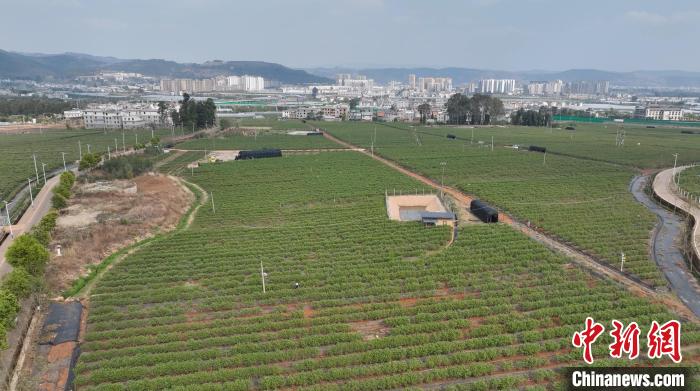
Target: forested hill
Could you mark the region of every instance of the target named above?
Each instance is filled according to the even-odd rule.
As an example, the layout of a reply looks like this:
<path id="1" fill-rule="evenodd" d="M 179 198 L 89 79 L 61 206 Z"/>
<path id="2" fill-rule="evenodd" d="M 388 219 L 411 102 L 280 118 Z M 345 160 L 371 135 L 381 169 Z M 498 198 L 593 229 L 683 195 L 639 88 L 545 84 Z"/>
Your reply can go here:
<path id="1" fill-rule="evenodd" d="M 81 75 L 89 75 L 101 71 L 114 71 L 135 72 L 154 77 L 205 78 L 220 75 L 241 75 L 245 74 L 259 76 L 282 83 L 296 84 L 319 83 L 331 83 L 332 79 L 310 74 L 303 70 L 292 69 L 279 64 L 259 61 L 211 61 L 203 63 L 180 63 L 172 61 L 159 59 L 119 59 L 111 57 L 101 57 L 74 53 L 52 54 L 24 54 L 0 50 L 0 79 L 59 80 L 68 80 Z"/>

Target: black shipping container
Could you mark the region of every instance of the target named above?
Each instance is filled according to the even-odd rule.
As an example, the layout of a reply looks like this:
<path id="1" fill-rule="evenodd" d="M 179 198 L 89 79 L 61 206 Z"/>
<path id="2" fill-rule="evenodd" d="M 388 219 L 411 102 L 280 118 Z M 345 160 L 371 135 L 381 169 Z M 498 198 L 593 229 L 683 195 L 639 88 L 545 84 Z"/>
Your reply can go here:
<path id="1" fill-rule="evenodd" d="M 528 149 L 530 151 L 545 153 L 546 151 L 546 147 L 542 147 L 533 145 L 530 145 Z"/>
<path id="2" fill-rule="evenodd" d="M 479 200 L 473 200 L 470 205 L 470 211 L 477 217 L 481 220 L 486 223 L 494 223 L 498 222 L 498 211 L 484 202 Z"/>
<path id="3" fill-rule="evenodd" d="M 456 136 L 452 134 L 447 134 L 447 138 L 450 139 L 456 139 Z"/>
<path id="4" fill-rule="evenodd" d="M 318 131 L 312 131 L 305 134 L 308 136 L 322 136 L 323 134 L 322 132 Z"/>
<path id="5" fill-rule="evenodd" d="M 259 158 L 282 157 L 282 152 L 278 149 L 266 149 L 262 150 L 258 150 L 240 151 L 238 155 L 235 160 L 257 159 Z"/>

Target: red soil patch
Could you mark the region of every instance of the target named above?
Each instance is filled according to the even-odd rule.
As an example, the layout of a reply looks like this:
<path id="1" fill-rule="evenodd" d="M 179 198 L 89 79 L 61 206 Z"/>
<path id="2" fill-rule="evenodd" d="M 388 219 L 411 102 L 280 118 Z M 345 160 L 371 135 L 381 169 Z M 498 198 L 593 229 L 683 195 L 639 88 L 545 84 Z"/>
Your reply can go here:
<path id="1" fill-rule="evenodd" d="M 54 345 L 50 348 L 47 359 L 50 364 L 58 360 L 59 360 L 71 357 L 73 349 L 75 348 L 76 344 L 73 340 L 68 342 L 63 343 L 56 345 Z"/>
<path id="2" fill-rule="evenodd" d="M 362 321 L 350 323 L 350 326 L 352 330 L 361 334 L 364 340 L 370 340 L 379 338 L 385 336 L 389 333 L 389 328 L 380 320 L 371 320 L 369 321 Z"/>
<path id="3" fill-rule="evenodd" d="M 416 298 L 412 298 L 408 297 L 410 298 L 401 298 L 399 301 L 400 305 L 404 306 L 405 307 L 410 307 L 415 305 L 417 301 L 417 299 Z"/>
<path id="4" fill-rule="evenodd" d="M 304 313 L 304 318 L 308 319 L 312 317 L 313 317 L 314 312 L 310 305 L 305 305 L 303 309 Z"/>

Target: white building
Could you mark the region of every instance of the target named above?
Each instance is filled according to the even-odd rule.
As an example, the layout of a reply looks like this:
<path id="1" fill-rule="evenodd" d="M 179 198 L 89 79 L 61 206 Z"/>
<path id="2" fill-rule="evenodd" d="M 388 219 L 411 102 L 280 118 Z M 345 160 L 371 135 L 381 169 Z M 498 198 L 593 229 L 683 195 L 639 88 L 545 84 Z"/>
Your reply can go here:
<path id="1" fill-rule="evenodd" d="M 337 74 L 336 77 L 336 85 L 339 86 L 351 87 L 356 89 L 365 90 L 371 90 L 374 86 L 374 79 L 367 79 L 366 76 L 360 75 L 353 76 L 349 74 Z"/>
<path id="2" fill-rule="evenodd" d="M 428 92 L 443 92 L 452 90 L 452 79 L 445 77 L 419 77 L 417 87 L 419 91 Z"/>
<path id="3" fill-rule="evenodd" d="M 190 93 L 201 92 L 230 91 L 244 91 L 248 92 L 263 91 L 265 87 L 265 78 L 258 76 L 243 75 L 241 76 L 220 76 L 208 79 L 162 79 L 160 82 L 160 88 L 162 92 L 170 92 L 177 93 L 186 92 Z"/>
<path id="4" fill-rule="evenodd" d="M 82 118 L 83 116 L 83 112 L 79 109 L 71 109 L 73 110 L 68 110 L 64 111 L 64 115 L 63 113 L 65 119 L 75 119 Z"/>
<path id="5" fill-rule="evenodd" d="M 515 91 L 515 79 L 485 79 L 479 81 L 479 86 L 478 90 L 482 93 L 503 94 L 513 94 Z"/>
<path id="6" fill-rule="evenodd" d="M 157 107 L 153 105 L 135 104 L 127 104 L 125 105 L 97 105 L 81 111 L 85 127 L 89 129 L 96 129 L 115 128 L 126 129 L 145 128 L 151 126 L 169 126 L 171 123 L 170 108 L 163 122 Z"/>
<path id="7" fill-rule="evenodd" d="M 652 107 L 648 107 L 645 111 L 645 118 L 656 120 L 660 120 L 679 121 L 683 119 L 683 110 L 679 108 L 670 108 Z"/>

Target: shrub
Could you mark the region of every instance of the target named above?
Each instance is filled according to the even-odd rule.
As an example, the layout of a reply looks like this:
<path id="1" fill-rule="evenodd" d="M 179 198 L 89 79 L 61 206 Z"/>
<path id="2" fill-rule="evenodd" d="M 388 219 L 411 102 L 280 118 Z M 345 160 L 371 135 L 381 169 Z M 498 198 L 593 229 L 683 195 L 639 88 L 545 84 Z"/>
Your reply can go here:
<path id="1" fill-rule="evenodd" d="M 52 198 L 52 204 L 53 208 L 57 209 L 61 209 L 66 207 L 67 205 L 67 199 L 63 195 L 56 193 L 55 193 Z"/>
<path id="2" fill-rule="evenodd" d="M 32 291 L 36 284 L 35 278 L 28 273 L 23 267 L 16 267 L 5 279 L 2 284 L 2 288 L 8 291 L 18 298 L 26 298 Z"/>
<path id="3" fill-rule="evenodd" d="M 9 264 L 16 268 L 22 266 L 25 270 L 34 275 L 38 275 L 43 271 L 43 267 L 49 259 L 49 254 L 42 244 L 32 236 L 27 234 L 23 234 L 16 239 L 8 249 L 6 253 L 6 257 Z"/>
<path id="4" fill-rule="evenodd" d="M 86 153 L 88 154 L 84 154 L 79 164 L 79 170 L 83 170 L 90 169 L 96 167 L 98 163 L 99 165 L 100 159 L 100 155 L 97 153 Z"/>
<path id="5" fill-rule="evenodd" d="M 60 175 L 60 179 L 59 180 L 61 185 L 64 185 L 70 188 L 74 185 L 76 178 L 75 174 L 73 172 L 69 171 L 65 171 Z"/>
<path id="6" fill-rule="evenodd" d="M 7 328 L 11 327 L 13 325 L 15 317 L 20 307 L 16 296 L 6 289 L 0 289 L 0 323 Z"/>
<path id="7" fill-rule="evenodd" d="M 148 171 L 152 168 L 152 161 L 140 156 L 125 156 L 117 158 L 108 161 L 103 165 L 102 170 L 111 177 L 121 179 L 129 179 Z"/>
<path id="8" fill-rule="evenodd" d="M 53 191 L 54 194 L 58 194 L 67 199 L 69 198 L 71 194 L 70 189 L 69 187 L 62 184 L 58 184 L 58 185 L 54 187 L 52 191 Z"/>

